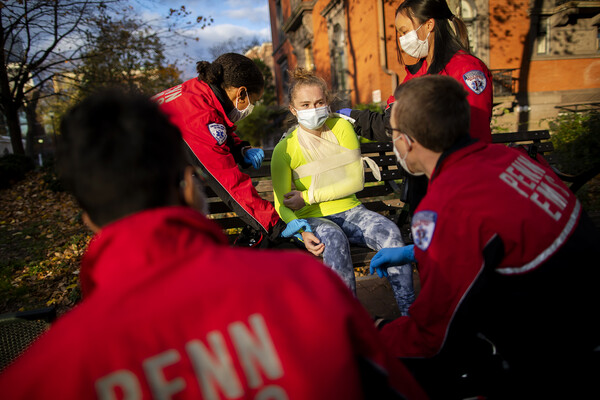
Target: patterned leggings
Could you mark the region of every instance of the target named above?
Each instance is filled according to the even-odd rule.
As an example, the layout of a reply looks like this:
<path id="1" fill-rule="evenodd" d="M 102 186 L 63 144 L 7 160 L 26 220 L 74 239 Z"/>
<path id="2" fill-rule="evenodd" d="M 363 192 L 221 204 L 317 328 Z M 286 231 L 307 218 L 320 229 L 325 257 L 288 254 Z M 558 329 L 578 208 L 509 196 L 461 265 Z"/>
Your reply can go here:
<path id="1" fill-rule="evenodd" d="M 356 294 L 356 284 L 350 252 L 350 244 L 369 247 L 374 250 L 389 247 L 399 247 L 404 246 L 399 229 L 391 220 L 375 212 L 368 210 L 361 204 L 349 210 L 324 217 L 307 219 L 314 233 L 325 245 L 323 256 L 323 262 L 337 273 L 351 290 Z M 412 275 L 412 268 L 410 264 L 387 268 L 388 277 L 401 313 L 407 315 L 409 307 L 415 298 Z"/>

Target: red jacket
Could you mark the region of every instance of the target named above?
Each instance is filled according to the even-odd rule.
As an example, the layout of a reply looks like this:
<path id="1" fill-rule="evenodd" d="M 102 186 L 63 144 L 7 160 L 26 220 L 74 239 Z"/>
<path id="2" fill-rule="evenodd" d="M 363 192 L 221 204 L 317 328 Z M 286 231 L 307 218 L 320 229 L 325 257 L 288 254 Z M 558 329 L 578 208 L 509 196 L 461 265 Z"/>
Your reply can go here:
<path id="1" fill-rule="evenodd" d="M 586 334 L 599 343 L 598 329 L 590 315 L 595 315 L 600 304 L 597 288 L 598 270 L 589 260 L 597 260 L 599 237 L 577 199 L 550 169 L 535 162 L 524 152 L 499 145 L 476 142 L 442 156 L 432 175 L 426 195 L 419 205 L 412 220 L 412 229 L 422 288 L 406 316 L 389 323 L 382 330 L 386 343 L 397 357 L 433 357 L 443 349 L 450 334 L 456 335 L 461 328 L 455 318 L 466 310 L 483 310 L 481 315 L 467 312 L 466 320 L 477 330 L 493 340 L 512 365 L 533 361 L 518 358 L 533 354 L 575 354 L 589 350 Z"/>
<path id="2" fill-rule="evenodd" d="M 468 93 L 467 99 L 471 107 L 470 136 L 491 144 L 491 129 L 490 124 L 492 115 L 493 101 L 493 85 L 492 76 L 486 65 L 479 59 L 462 51 L 458 51 L 450 60 L 439 74 L 453 77 L 460 82 Z M 418 71 L 413 74 L 406 68 L 407 74 L 403 83 L 411 79 L 422 76 L 427 74 L 428 65 L 425 59 Z"/>
<path id="3" fill-rule="evenodd" d="M 368 315 L 336 275 L 312 257 L 298 252 L 261 251 L 227 247 L 219 227 L 191 209 L 180 207 L 167 207 L 135 214 L 105 226 L 92 241 L 81 265 L 82 303 L 61 319 L 0 376 L 0 391 L 3 399 L 79 399 L 110 398 L 99 395 L 126 392 L 133 398 L 236 398 L 358 399 L 370 388 L 361 385 L 361 374 L 367 370 L 410 398 L 423 398 L 422 392 L 401 364 L 389 358 Z"/>
<path id="4" fill-rule="evenodd" d="M 235 125 L 228 119 L 222 106 L 212 89 L 204 82 L 195 78 L 157 94 L 152 98 L 170 118 L 171 122 L 179 128 L 186 143 L 210 175 L 209 184 L 216 181 L 220 187 L 216 188 L 211 184 L 212 189 L 225 201 L 231 198 L 230 206 L 244 219 L 246 214 L 268 233 L 280 219 L 272 204 L 260 197 L 252 184 L 250 177 L 239 170 L 238 163 L 245 167 L 240 149 L 250 144 L 241 141 L 235 133 Z M 252 221 L 245 221 L 257 229 Z"/>
<path id="5" fill-rule="evenodd" d="M 467 99 L 471 107 L 470 136 L 491 144 L 491 129 L 490 125 L 493 105 L 493 88 L 492 75 L 484 63 L 475 57 L 459 50 L 450 60 L 439 74 L 453 77 L 461 83 L 468 92 Z M 385 141 L 391 140 L 385 135 L 385 127 L 389 125 L 391 106 L 395 99 L 393 95 L 388 98 L 385 113 L 382 114 L 367 110 L 352 110 L 350 116 L 357 121 L 354 123 L 356 134 L 370 140 Z M 407 74 L 403 83 L 416 77 L 426 75 L 428 66 L 424 59 L 419 69 L 413 74 L 405 67 Z"/>

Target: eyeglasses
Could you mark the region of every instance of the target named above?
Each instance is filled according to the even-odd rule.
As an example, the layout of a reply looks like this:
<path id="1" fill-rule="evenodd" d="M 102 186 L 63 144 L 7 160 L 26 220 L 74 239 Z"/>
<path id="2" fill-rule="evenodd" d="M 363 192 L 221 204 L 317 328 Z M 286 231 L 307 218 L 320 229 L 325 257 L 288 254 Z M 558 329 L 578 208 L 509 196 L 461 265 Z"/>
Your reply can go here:
<path id="1" fill-rule="evenodd" d="M 389 126 L 386 126 L 385 128 L 385 132 L 388 137 L 392 137 L 393 136 L 393 132 L 396 131 L 401 132 L 401 130 L 397 128 L 393 128 Z"/>
<path id="2" fill-rule="evenodd" d="M 400 133 L 401 135 L 405 135 L 408 139 L 409 143 L 415 142 L 414 141 L 414 140 L 411 136 L 397 128 L 393 128 L 388 126 L 386 127 L 385 128 L 385 132 L 388 137 L 393 137 L 393 132 L 396 131 Z"/>

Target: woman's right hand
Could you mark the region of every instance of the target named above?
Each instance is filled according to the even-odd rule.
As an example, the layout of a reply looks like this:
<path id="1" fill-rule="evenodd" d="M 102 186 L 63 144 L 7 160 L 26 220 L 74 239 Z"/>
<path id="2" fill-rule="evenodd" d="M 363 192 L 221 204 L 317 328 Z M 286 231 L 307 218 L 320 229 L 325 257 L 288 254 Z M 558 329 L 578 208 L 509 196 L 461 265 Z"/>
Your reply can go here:
<path id="1" fill-rule="evenodd" d="M 324 250 L 325 245 L 311 232 L 305 231 L 301 233 L 306 249 L 311 253 L 316 256 L 321 256 Z"/>

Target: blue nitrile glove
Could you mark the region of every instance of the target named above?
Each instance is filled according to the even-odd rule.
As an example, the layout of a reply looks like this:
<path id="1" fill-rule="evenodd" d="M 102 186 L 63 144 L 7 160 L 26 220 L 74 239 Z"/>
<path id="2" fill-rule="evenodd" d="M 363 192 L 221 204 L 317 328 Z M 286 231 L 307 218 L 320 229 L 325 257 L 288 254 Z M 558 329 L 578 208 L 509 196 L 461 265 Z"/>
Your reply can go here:
<path id="1" fill-rule="evenodd" d="M 305 219 L 297 219 L 289 222 L 286 228 L 279 234 L 283 237 L 291 237 L 292 235 L 296 237 L 300 240 L 302 240 L 302 237 L 299 232 L 301 230 L 309 232 L 313 232 L 312 231 L 311 227 Z"/>
<path id="2" fill-rule="evenodd" d="M 370 265 L 370 274 L 373 274 L 376 270 L 379 277 L 388 277 L 387 267 L 394 266 L 403 265 L 411 262 L 415 262 L 414 249 L 414 245 L 409 245 L 404 247 L 384 248 L 376 253 L 371 260 Z"/>
<path id="3" fill-rule="evenodd" d="M 350 114 L 352 110 L 351 108 L 344 108 L 337 111 L 336 112 L 336 113 L 344 115 L 350 117 Z"/>
<path id="4" fill-rule="evenodd" d="M 247 149 L 244 153 L 244 161 L 247 163 L 252 164 L 255 169 L 259 169 L 262 163 L 264 156 L 264 152 L 262 149 L 258 148 L 249 148 L 251 149 Z"/>

